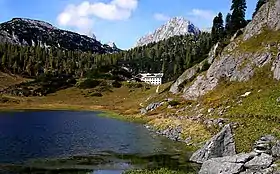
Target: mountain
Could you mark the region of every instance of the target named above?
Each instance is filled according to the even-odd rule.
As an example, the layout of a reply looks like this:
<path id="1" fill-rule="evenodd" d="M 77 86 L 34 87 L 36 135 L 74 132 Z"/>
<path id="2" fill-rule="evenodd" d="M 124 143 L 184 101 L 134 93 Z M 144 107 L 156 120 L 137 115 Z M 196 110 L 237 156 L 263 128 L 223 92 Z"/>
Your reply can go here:
<path id="1" fill-rule="evenodd" d="M 175 17 L 171 19 L 166 23 L 157 29 L 152 33 L 149 33 L 149 34 L 145 36 L 140 38 L 137 42 L 135 46 L 137 47 L 141 46 L 146 45 L 153 42 L 158 42 L 162 40 L 167 39 L 174 36 L 178 35 L 182 35 L 191 34 L 198 35 L 200 32 L 200 30 L 189 21 L 182 17 Z"/>
<path id="2" fill-rule="evenodd" d="M 56 48 L 71 50 L 78 50 L 86 52 L 91 51 L 95 53 L 112 53 L 120 50 L 111 47 L 110 46 L 102 44 L 93 37 L 90 37 L 73 32 L 60 29 L 46 22 L 37 20 L 22 18 L 14 18 L 11 20 L 0 24 L 0 43 L 9 43 L 19 45 L 32 46 L 36 46 L 38 45 L 43 48 L 47 48 L 51 47 Z"/>

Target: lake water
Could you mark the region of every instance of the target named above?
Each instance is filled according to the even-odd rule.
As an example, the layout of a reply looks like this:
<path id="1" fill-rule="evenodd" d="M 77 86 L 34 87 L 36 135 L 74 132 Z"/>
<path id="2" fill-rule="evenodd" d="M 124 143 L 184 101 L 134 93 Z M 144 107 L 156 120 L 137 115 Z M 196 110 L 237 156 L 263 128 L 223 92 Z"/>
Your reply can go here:
<path id="1" fill-rule="evenodd" d="M 192 171 L 197 169 L 196 166 L 187 162 L 189 155 L 182 144 L 174 142 L 150 132 L 141 125 L 98 116 L 99 112 L 46 111 L 24 111 L 20 112 L 10 112 L 0 113 L 0 173 L 34 173 L 38 172 L 47 173 L 81 173 L 108 174 L 120 174 L 122 171 L 135 168 L 151 168 L 164 167 Z"/>

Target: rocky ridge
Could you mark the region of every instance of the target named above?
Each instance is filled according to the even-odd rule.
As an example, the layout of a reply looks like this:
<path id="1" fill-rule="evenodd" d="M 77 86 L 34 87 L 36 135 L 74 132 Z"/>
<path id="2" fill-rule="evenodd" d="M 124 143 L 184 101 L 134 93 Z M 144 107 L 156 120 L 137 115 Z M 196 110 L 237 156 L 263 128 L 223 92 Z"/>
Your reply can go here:
<path id="1" fill-rule="evenodd" d="M 231 81 L 237 81 L 241 82 L 250 80 L 255 73 L 256 69 L 272 64 L 271 69 L 274 79 L 280 80 L 280 52 L 275 52 L 275 50 L 280 50 L 280 43 L 276 42 L 270 42 L 266 40 L 260 41 L 262 49 L 250 50 L 246 49 L 242 49 L 242 45 L 246 45 L 251 39 L 255 39 L 266 30 L 270 32 L 277 32 L 280 28 L 280 21 L 278 16 L 280 15 L 280 0 L 273 1 L 270 1 L 262 6 L 251 22 L 244 29 L 240 31 L 232 38 L 230 43 L 222 52 L 218 57 L 217 56 L 206 73 L 197 75 L 191 85 L 186 85 L 181 82 L 188 81 L 189 77 L 182 76 L 176 81 L 170 91 L 176 94 L 183 91 L 183 98 L 190 100 L 194 100 L 212 90 L 219 84 L 219 80 L 223 78 L 228 79 Z M 191 71 L 189 68 L 186 72 Z"/>
<path id="2" fill-rule="evenodd" d="M 158 42 L 162 40 L 167 39 L 174 36 L 179 35 L 183 35 L 192 34 L 196 35 L 200 33 L 200 30 L 189 21 L 185 19 L 182 17 L 175 17 L 171 19 L 168 22 L 157 29 L 153 32 L 148 34 L 148 35 L 141 37 L 137 42 L 135 46 L 136 47 L 143 46 L 149 44 L 149 43 Z"/>
<path id="3" fill-rule="evenodd" d="M 11 20 L 0 24 L 0 43 L 7 43 L 25 46 L 39 46 L 45 48 L 50 48 L 50 47 L 70 50 L 91 51 L 95 53 L 113 53 L 121 50 L 116 47 L 110 47 L 110 45 L 102 44 L 94 38 L 93 38 L 73 32 L 59 29 L 55 27 L 49 23 L 42 21 L 32 19 L 20 18 L 14 18 Z"/>

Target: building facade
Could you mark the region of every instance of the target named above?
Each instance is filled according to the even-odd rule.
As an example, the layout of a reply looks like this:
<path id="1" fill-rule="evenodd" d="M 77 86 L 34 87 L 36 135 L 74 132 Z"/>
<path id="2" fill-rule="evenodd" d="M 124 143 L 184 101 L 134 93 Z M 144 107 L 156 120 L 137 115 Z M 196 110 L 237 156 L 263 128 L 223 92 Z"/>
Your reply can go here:
<path id="1" fill-rule="evenodd" d="M 164 74 L 162 73 L 143 73 L 145 74 L 140 74 L 141 76 L 141 80 L 147 83 L 154 85 L 161 85 L 162 83 L 162 78 Z"/>

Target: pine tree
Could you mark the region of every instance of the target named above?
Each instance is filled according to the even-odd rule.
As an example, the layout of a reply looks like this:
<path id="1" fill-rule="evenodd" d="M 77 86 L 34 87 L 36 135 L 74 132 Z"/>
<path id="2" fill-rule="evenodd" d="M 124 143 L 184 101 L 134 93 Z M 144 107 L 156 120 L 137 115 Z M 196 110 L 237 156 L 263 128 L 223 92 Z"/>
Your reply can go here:
<path id="1" fill-rule="evenodd" d="M 219 15 L 215 17 L 213 21 L 212 34 L 212 40 L 214 44 L 221 40 L 223 38 L 224 34 L 224 25 L 223 16 L 221 12 L 218 14 Z"/>
<path id="2" fill-rule="evenodd" d="M 232 29 L 231 16 L 231 15 L 229 12 L 226 17 L 225 24 L 225 32 L 228 37 L 232 32 L 231 29 Z"/>
<path id="3" fill-rule="evenodd" d="M 252 18 L 254 18 L 254 17 L 258 11 L 262 6 L 263 5 L 267 2 L 269 1 L 267 0 L 258 0 L 255 10 L 255 12 L 253 14 Z"/>
<path id="4" fill-rule="evenodd" d="M 247 23 L 245 19 L 245 13 L 247 8 L 246 4 L 246 0 L 232 0 L 232 4 L 231 8 L 232 12 L 231 21 L 231 34 L 233 34 L 240 29 L 246 26 Z"/>

